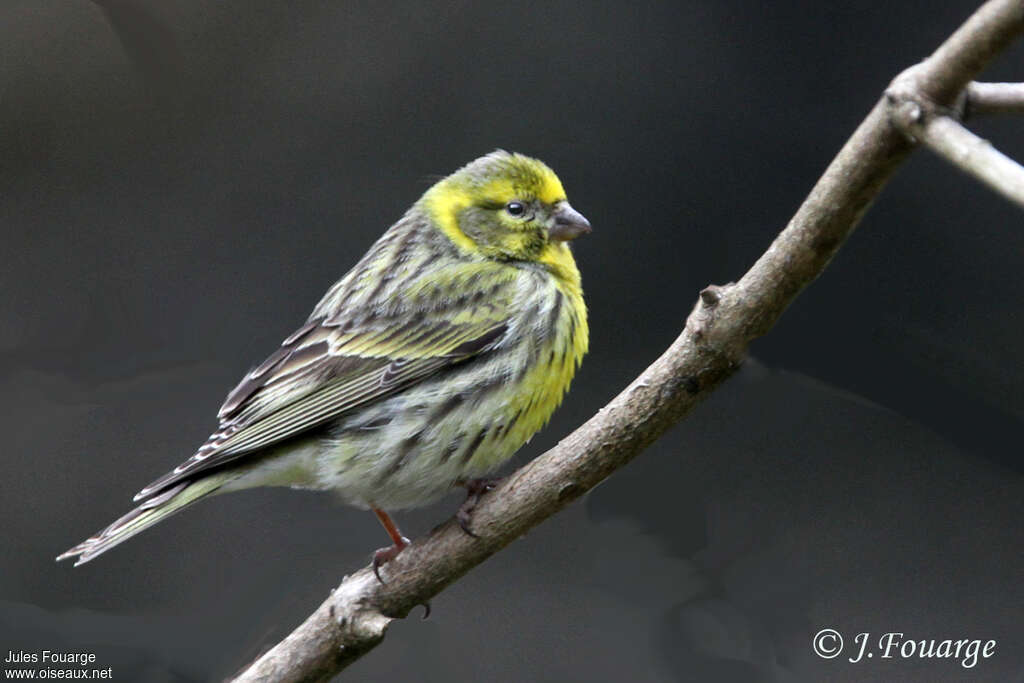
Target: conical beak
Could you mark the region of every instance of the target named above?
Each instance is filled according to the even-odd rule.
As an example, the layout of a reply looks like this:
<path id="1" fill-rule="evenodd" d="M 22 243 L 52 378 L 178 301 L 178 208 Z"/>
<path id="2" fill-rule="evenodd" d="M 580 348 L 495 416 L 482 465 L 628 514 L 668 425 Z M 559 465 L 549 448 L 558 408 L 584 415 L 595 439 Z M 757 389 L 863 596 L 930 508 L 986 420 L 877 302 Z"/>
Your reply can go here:
<path id="1" fill-rule="evenodd" d="M 549 239 L 557 241 L 570 241 L 580 236 L 591 232 L 591 226 L 588 220 L 580 213 L 571 207 L 568 202 L 560 202 L 554 214 L 554 224 L 549 230 Z"/>

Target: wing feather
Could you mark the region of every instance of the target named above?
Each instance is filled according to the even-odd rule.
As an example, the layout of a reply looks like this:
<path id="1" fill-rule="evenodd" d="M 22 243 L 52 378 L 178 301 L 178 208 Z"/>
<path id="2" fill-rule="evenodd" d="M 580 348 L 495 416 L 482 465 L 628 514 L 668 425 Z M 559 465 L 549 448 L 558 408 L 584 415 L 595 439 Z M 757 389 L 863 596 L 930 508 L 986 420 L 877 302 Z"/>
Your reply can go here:
<path id="1" fill-rule="evenodd" d="M 477 307 L 466 308 L 467 296 L 478 290 L 456 274 L 446 279 L 444 271 L 431 272 L 434 286 L 443 288 L 429 299 L 434 308 L 414 307 L 412 299 L 422 300 L 422 283 L 399 283 L 384 301 L 348 306 L 344 314 L 314 317 L 288 337 L 276 351 L 250 373 L 230 393 L 218 413 L 220 427 L 191 458 L 140 491 L 135 500 L 145 499 L 188 477 L 311 430 L 361 406 L 398 392 L 452 364 L 462 362 L 499 344 L 509 325 L 508 312 L 515 295 L 509 275 L 497 269 L 485 292 L 488 300 Z M 460 291 L 445 292 L 442 285 L 448 281 Z M 471 282 L 483 282 L 488 278 L 476 277 Z M 338 290 L 332 289 L 330 295 L 337 296 Z M 496 263 L 495 269 L 508 268 Z"/>

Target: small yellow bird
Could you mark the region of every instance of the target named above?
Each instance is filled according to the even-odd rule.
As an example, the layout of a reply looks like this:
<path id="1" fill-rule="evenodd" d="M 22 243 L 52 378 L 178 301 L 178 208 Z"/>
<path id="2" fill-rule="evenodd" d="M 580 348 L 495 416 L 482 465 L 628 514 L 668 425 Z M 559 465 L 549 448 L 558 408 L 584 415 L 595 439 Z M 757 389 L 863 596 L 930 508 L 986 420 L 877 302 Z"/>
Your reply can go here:
<path id="1" fill-rule="evenodd" d="M 569 205 L 562 184 L 553 171 L 537 159 L 499 150 L 476 160 L 435 184 L 379 239 L 349 273 L 327 291 L 306 322 L 231 391 L 219 412 L 220 426 L 193 456 L 137 493 L 138 506 L 99 533 L 57 557 L 84 563 L 197 500 L 215 494 L 266 485 L 335 491 L 349 504 L 374 511 L 394 543 L 374 555 L 374 568 L 396 556 L 408 543 L 385 511 L 429 504 L 456 486 L 469 486 L 470 498 L 458 517 L 467 530 L 469 504 L 487 487 L 479 480 L 509 458 L 541 428 L 561 401 L 588 346 L 588 325 L 579 272 L 567 242 L 590 231 L 590 223 Z"/>

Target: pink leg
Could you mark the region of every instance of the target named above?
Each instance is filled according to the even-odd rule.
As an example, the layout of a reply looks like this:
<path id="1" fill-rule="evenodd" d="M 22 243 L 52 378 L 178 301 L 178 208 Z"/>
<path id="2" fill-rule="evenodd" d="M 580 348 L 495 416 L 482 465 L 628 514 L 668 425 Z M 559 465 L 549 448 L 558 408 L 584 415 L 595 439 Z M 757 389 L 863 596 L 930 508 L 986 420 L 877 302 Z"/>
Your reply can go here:
<path id="1" fill-rule="evenodd" d="M 379 573 L 380 566 L 393 559 L 410 544 L 410 541 L 402 535 L 397 526 L 386 512 L 377 508 L 371 508 L 378 519 L 387 532 L 393 543 L 390 547 L 379 549 L 374 553 L 372 565 L 375 574 L 379 582 L 384 583 Z"/>

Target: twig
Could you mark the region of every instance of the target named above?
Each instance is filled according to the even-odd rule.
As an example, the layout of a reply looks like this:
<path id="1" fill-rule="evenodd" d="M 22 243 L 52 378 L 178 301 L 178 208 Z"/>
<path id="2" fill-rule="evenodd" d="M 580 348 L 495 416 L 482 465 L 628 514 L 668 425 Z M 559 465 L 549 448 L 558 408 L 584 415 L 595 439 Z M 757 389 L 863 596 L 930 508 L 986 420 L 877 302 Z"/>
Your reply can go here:
<path id="1" fill-rule="evenodd" d="M 821 273 L 900 162 L 913 150 L 913 144 L 890 122 L 888 100 L 884 97 L 850 138 L 783 232 L 738 283 L 704 289 L 680 336 L 657 361 L 601 411 L 548 452 L 526 465 L 481 501 L 473 513 L 473 530 L 480 538 L 470 538 L 452 520 L 415 542 L 385 568 L 386 586 L 377 583 L 368 567 L 343 580 L 338 589 L 293 633 L 255 662 L 236 681 L 323 681 L 379 643 L 391 619 L 404 616 L 491 555 L 581 495 L 629 461 L 684 416 L 739 366 L 751 341 L 769 330 L 800 291 Z M 916 93 L 938 104 L 949 104 L 974 76 L 1024 28 L 1024 4 L 1017 0 L 989 0 L 917 71 Z"/>
<path id="2" fill-rule="evenodd" d="M 1024 4 L 1008 0 L 1004 2 L 986 2 L 926 60 L 918 66 L 915 75 L 919 92 L 937 104 L 950 106 L 969 82 L 1020 34 L 1021 15 L 1024 11 Z"/>
<path id="3" fill-rule="evenodd" d="M 985 114 L 1024 113 L 1024 83 L 995 83 L 973 82 L 968 85 L 966 92 L 965 117 Z"/>
<path id="4" fill-rule="evenodd" d="M 939 155 L 965 172 L 975 177 L 1000 194 L 1024 208 L 1024 167 L 995 149 L 990 143 L 971 132 L 950 116 L 937 115 L 908 100 L 894 110 L 893 119 L 907 134 L 923 143 Z"/>

